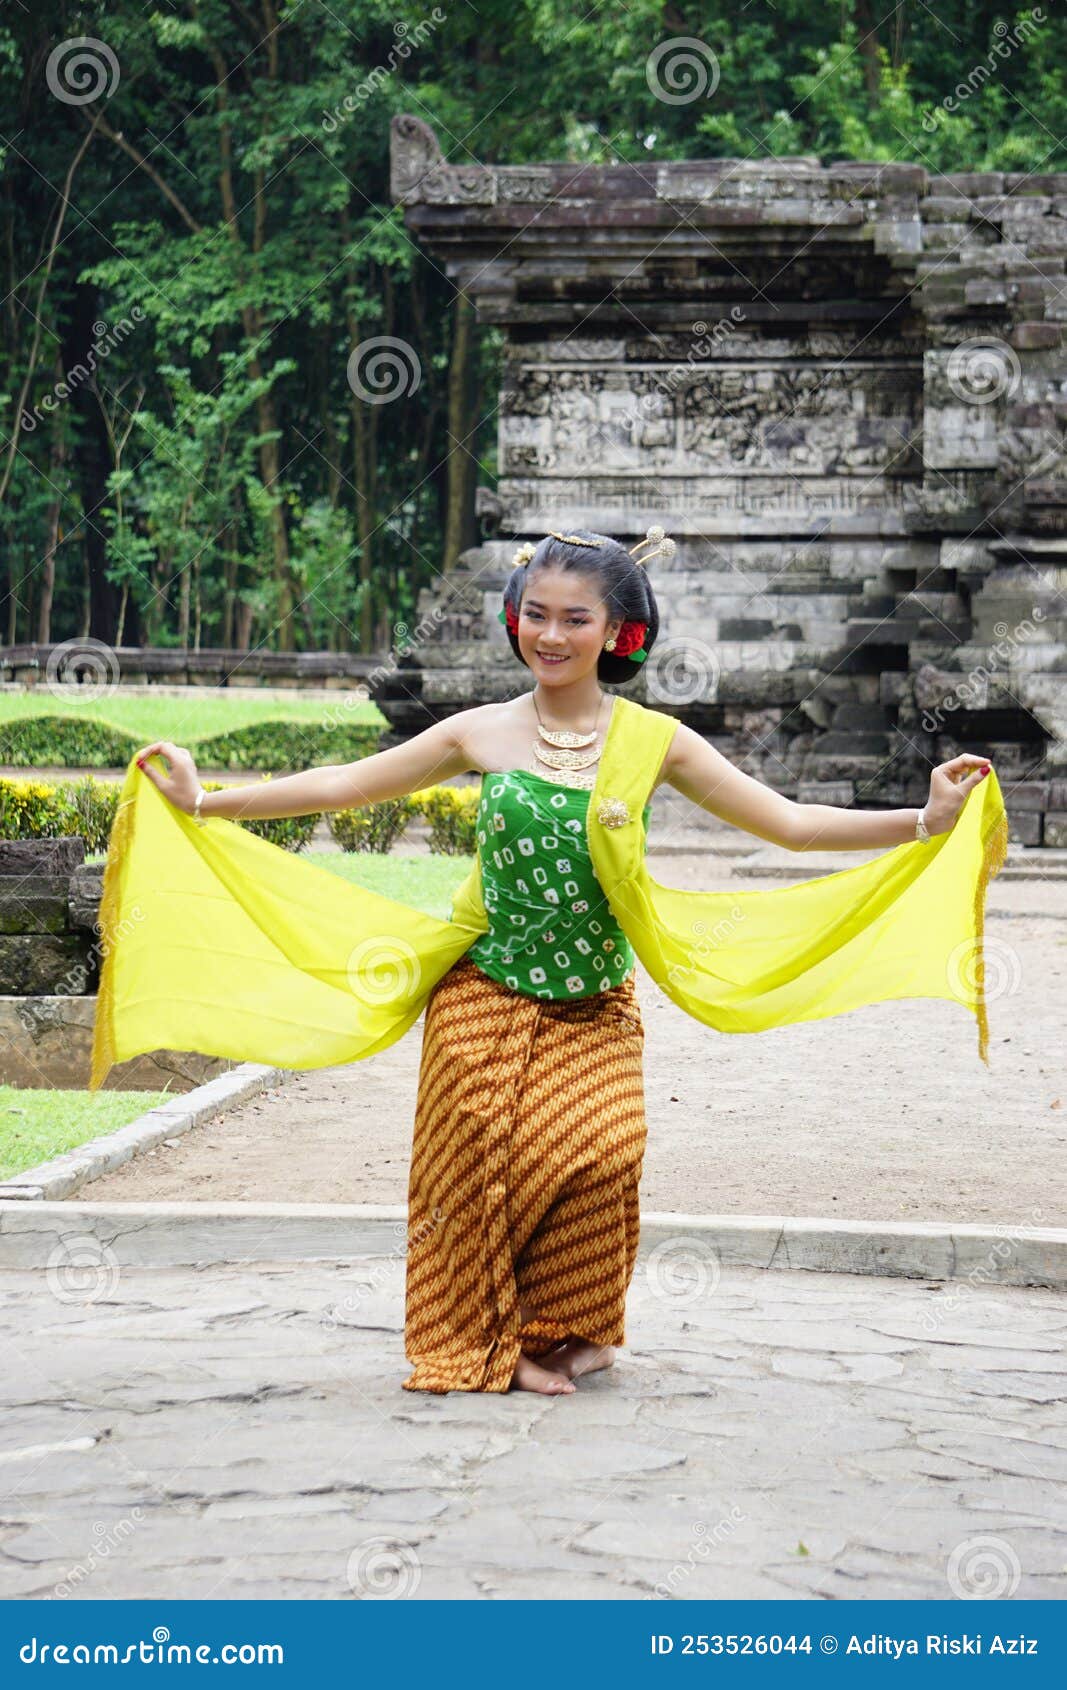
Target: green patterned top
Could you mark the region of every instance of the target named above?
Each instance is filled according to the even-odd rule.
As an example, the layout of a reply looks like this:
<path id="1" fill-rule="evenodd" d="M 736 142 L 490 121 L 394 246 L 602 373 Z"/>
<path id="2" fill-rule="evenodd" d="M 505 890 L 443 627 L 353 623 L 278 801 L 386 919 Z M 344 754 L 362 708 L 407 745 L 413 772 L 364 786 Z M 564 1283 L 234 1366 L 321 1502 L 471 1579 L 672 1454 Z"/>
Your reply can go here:
<path id="1" fill-rule="evenodd" d="M 619 984 L 634 967 L 634 953 L 608 904 L 594 871 L 585 832 L 590 791 L 565 787 L 532 772 L 518 769 L 484 775 L 477 821 L 477 837 L 483 896 L 490 927 L 465 953 L 485 974 L 527 995 L 555 999 L 589 996 Z"/>

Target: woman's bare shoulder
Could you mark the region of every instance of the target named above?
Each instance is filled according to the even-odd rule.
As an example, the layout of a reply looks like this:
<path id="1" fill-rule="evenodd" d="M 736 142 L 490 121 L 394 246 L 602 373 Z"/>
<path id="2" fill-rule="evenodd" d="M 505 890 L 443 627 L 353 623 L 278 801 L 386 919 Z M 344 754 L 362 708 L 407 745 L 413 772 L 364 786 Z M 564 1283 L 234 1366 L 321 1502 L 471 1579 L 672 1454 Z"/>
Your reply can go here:
<path id="1" fill-rule="evenodd" d="M 502 734 L 514 729 L 520 720 L 520 700 L 512 699 L 478 705 L 456 712 L 449 720 L 457 744 L 471 754 L 474 764 L 478 763 L 483 755 Z"/>

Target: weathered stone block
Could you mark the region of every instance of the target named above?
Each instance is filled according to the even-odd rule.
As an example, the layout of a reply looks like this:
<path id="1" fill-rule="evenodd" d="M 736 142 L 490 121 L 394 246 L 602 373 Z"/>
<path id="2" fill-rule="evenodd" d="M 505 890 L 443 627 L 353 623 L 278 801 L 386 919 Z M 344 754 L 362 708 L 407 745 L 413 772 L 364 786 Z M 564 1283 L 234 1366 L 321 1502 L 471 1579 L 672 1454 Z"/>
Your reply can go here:
<path id="1" fill-rule="evenodd" d="M 1044 816 L 1043 842 L 1046 847 L 1055 848 L 1067 848 L 1067 808 L 1058 810 L 1049 810 Z M 1054 783 L 1062 786 L 1067 783 Z"/>
<path id="2" fill-rule="evenodd" d="M 1029 781 L 1014 783 L 1006 801 L 1006 808 L 1013 812 L 1022 811 L 1043 811 L 1049 808 L 1049 793 L 1050 783 L 1046 781 Z"/>
<path id="3" fill-rule="evenodd" d="M 1061 329 L 1056 323 L 1042 322 L 1022 322 L 1013 328 L 1009 337 L 1010 344 L 1018 350 L 1058 349 L 1063 337 Z"/>
<path id="4" fill-rule="evenodd" d="M 85 840 L 77 835 L 57 838 L 0 841 L 0 877 L 26 873 L 34 874 L 59 875 L 73 872 L 85 859 Z"/>
<path id="5" fill-rule="evenodd" d="M 16 935 L 0 935 L 0 995 L 18 996 L 72 992 L 77 995 L 93 988 L 97 974 L 97 959 L 89 944 L 81 936 L 48 934 Z"/>
<path id="6" fill-rule="evenodd" d="M 1042 841 L 1042 817 L 1040 813 L 1032 811 L 1013 811 L 1010 806 L 1010 794 L 1006 805 L 1008 820 L 1009 840 L 1014 843 L 1030 846 L 1040 845 Z"/>
<path id="7" fill-rule="evenodd" d="M 65 875 L 31 874 L 20 875 L 0 874 L 0 934 L 62 933 L 66 928 L 69 877 Z"/>

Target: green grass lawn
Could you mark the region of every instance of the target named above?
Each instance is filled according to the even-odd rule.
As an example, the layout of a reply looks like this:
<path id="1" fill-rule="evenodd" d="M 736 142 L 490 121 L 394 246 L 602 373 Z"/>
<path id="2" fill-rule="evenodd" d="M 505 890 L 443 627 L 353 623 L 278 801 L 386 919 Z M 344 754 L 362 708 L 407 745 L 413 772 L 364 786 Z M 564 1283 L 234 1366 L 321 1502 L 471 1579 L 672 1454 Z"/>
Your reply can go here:
<path id="1" fill-rule="evenodd" d="M 448 918 L 452 894 L 469 872 L 474 862 L 473 856 L 397 856 L 367 853 L 316 852 L 307 856 L 315 865 L 374 892 L 397 900 L 442 919 Z M 99 853 L 87 856 L 86 863 L 103 864 L 106 857 Z"/>
<path id="2" fill-rule="evenodd" d="M 36 1090 L 0 1084 L 0 1177 L 5 1179 L 125 1125 L 175 1094 L 162 1092 L 86 1092 L 74 1090 Z"/>
<path id="3" fill-rule="evenodd" d="M 474 861 L 473 857 L 436 855 L 400 857 L 388 854 L 354 853 L 323 854 L 309 859 L 353 883 L 416 908 L 441 919 L 448 919 L 452 894 L 469 872 Z"/>
<path id="4" fill-rule="evenodd" d="M 24 692 L 0 692 L 0 721 L 16 721 L 44 715 L 64 715 L 103 721 L 128 731 L 147 743 L 161 738 L 180 742 L 184 735 L 204 736 L 230 731 L 255 723 L 283 719 L 305 721 L 311 724 L 329 722 L 384 725 L 386 720 L 373 702 L 345 704 L 346 692 L 340 691 L 334 701 L 304 699 L 296 689 L 289 699 L 264 699 L 250 689 L 247 696 L 237 692 L 223 699 L 189 687 L 184 696 L 123 695 L 121 687 L 112 693 L 81 703 L 60 699 L 43 687 Z"/>

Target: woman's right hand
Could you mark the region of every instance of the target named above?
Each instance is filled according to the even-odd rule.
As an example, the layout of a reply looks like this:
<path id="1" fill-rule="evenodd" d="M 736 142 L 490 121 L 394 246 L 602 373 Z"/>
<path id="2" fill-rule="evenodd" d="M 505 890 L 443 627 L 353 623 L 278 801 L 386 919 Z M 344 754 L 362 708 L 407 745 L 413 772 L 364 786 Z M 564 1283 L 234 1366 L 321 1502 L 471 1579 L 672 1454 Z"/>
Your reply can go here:
<path id="1" fill-rule="evenodd" d="M 193 757 L 187 749 L 179 747 L 168 741 L 153 742 L 137 753 L 136 760 L 138 765 L 170 802 L 185 813 L 191 814 L 201 784 Z M 163 754 L 169 764 L 170 772 L 164 775 L 157 766 L 146 761 L 155 753 Z"/>

